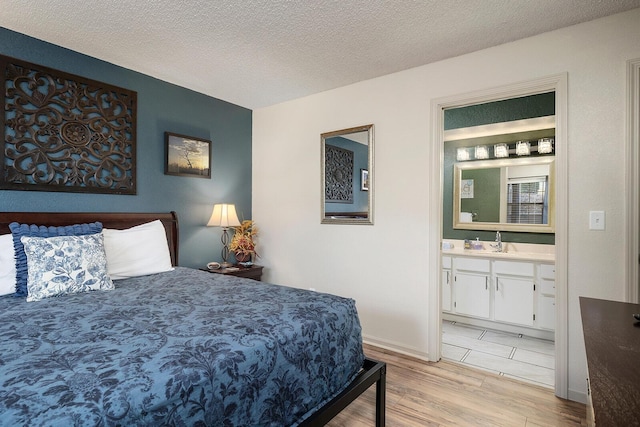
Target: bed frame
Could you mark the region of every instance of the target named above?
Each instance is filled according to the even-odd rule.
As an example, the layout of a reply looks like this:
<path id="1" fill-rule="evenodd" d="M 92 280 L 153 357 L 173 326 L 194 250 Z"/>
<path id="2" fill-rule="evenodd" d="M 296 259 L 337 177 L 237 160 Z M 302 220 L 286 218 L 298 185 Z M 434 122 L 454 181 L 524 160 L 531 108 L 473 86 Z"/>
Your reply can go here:
<path id="1" fill-rule="evenodd" d="M 175 211 L 166 213 L 121 213 L 71 212 L 67 213 L 59 212 L 0 212 L 0 234 L 10 234 L 9 224 L 13 222 L 51 226 L 60 226 L 100 221 L 105 228 L 124 229 L 158 219 L 164 224 L 173 266 L 178 266 L 178 219 Z M 320 427 L 326 424 L 358 397 L 376 383 L 376 427 L 385 427 L 386 375 L 386 363 L 366 358 L 362 368 L 354 380 L 348 385 L 346 389 L 302 422 L 299 426 L 312 427 Z"/>

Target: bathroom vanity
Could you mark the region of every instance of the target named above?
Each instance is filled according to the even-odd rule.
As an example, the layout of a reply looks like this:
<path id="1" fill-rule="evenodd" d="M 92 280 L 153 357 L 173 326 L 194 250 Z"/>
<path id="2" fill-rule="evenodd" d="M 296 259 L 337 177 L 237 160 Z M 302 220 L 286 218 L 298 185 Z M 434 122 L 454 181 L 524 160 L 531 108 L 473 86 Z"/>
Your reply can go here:
<path id="1" fill-rule="evenodd" d="M 462 242 L 453 243 L 454 249 L 442 251 L 442 310 L 444 319 L 494 329 L 546 339 L 554 340 L 555 316 L 555 255 L 551 245 L 506 244 L 507 250 L 499 253 L 488 250 L 464 250 Z"/>

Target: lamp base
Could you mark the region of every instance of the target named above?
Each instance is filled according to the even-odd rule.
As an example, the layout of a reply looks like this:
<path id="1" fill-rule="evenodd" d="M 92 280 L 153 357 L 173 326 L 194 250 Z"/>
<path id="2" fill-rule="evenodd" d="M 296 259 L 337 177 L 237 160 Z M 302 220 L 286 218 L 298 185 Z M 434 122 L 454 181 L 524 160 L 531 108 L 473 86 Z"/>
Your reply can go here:
<path id="1" fill-rule="evenodd" d="M 227 229 L 228 231 L 228 227 L 222 227 L 223 231 L 222 237 L 221 238 L 221 242 L 223 246 L 221 253 L 222 259 L 221 268 L 227 268 L 232 267 L 232 264 L 227 261 L 229 253 L 228 242 L 229 244 L 229 239 Z"/>

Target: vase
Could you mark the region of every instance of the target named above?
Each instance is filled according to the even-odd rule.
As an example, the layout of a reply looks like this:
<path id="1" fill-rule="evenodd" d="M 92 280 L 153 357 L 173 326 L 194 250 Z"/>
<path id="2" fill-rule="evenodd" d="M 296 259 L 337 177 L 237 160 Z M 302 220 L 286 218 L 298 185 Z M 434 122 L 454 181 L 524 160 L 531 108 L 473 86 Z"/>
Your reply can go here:
<path id="1" fill-rule="evenodd" d="M 251 255 L 250 253 L 236 252 L 235 255 L 235 257 L 238 263 L 242 263 L 247 262 L 251 260 Z"/>

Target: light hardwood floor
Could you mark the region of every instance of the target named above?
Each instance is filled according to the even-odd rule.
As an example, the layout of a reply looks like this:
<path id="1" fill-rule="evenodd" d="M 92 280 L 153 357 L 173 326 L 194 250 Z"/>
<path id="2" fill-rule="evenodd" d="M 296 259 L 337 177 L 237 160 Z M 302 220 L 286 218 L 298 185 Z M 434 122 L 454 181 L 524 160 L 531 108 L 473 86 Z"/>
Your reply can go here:
<path id="1" fill-rule="evenodd" d="M 558 426 L 586 426 L 586 405 L 557 398 L 550 389 L 521 382 L 447 361 L 441 361 L 437 363 L 425 362 L 365 344 L 365 354 L 373 359 L 387 362 L 386 425 L 390 427 L 403 426 L 411 427 L 436 426 L 521 426 L 525 427 Z M 371 427 L 375 425 L 375 385 L 327 424 L 332 427 Z"/>

